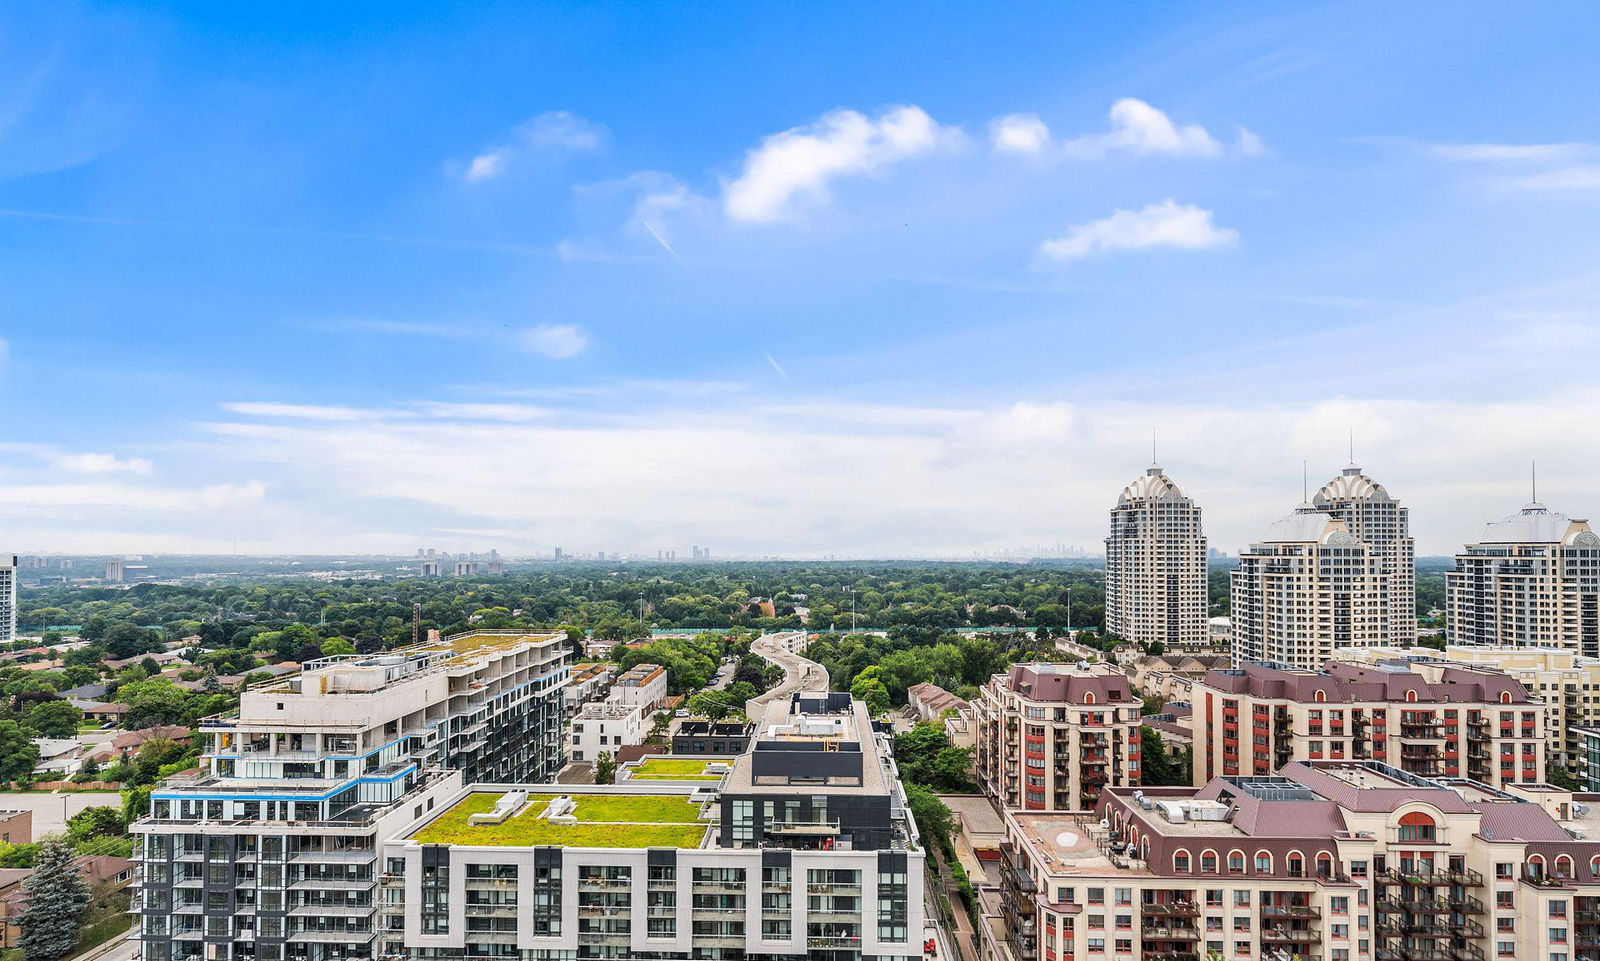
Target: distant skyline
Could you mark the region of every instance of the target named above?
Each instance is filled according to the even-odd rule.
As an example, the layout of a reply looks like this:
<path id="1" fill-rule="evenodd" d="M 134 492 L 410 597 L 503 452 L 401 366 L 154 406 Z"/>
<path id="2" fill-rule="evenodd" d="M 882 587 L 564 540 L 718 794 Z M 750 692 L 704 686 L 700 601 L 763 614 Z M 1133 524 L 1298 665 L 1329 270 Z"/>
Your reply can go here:
<path id="1" fill-rule="evenodd" d="M 1599 9 L 1584 4 L 1401 6 L 1380 3 L 1091 5 L 866 7 L 821 4 L 326 6 L 22 2 L 0 8 L 0 393 L 0 548 L 19 553 L 408 553 L 420 545 L 509 553 L 681 550 L 709 542 L 719 555 L 958 556 L 1031 544 L 1099 545 L 1116 494 L 1148 466 L 1153 427 L 1162 466 L 1201 507 L 1210 545 L 1233 555 L 1300 502 L 1303 460 L 1313 490 L 1354 459 L 1409 507 L 1419 554 L 1450 554 L 1529 499 L 1528 462 L 1539 461 L 1539 500 L 1572 517 L 1599 516 L 1600 133 Z"/>

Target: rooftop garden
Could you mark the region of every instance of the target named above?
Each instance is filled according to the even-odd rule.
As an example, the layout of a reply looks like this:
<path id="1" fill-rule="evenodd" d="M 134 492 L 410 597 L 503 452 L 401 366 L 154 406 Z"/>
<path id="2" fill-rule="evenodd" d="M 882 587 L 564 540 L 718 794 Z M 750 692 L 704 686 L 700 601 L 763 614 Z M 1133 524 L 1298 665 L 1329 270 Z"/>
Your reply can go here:
<path id="1" fill-rule="evenodd" d="M 682 796 L 666 795 L 575 795 L 577 824 L 554 824 L 542 817 L 549 802 L 558 795 L 531 795 L 524 810 L 501 824 L 469 824 L 470 815 L 491 812 L 502 794 L 495 792 L 473 793 L 416 832 L 412 839 L 425 844 L 522 846 L 553 845 L 580 847 L 698 847 L 707 828 L 698 823 L 699 809 Z"/>
<path id="2" fill-rule="evenodd" d="M 684 758 L 650 757 L 635 766 L 629 767 L 629 779 L 634 780 L 713 781 L 719 781 L 724 775 L 717 773 L 708 773 L 705 768 L 709 762 L 706 758 Z"/>

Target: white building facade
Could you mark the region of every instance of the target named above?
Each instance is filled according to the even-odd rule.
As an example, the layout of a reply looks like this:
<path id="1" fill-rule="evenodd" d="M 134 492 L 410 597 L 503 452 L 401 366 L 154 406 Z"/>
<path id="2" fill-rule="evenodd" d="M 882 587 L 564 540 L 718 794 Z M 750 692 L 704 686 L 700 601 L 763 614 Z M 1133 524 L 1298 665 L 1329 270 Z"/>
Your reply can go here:
<path id="1" fill-rule="evenodd" d="M 1381 565 L 1368 546 L 1351 533 L 1346 522 L 1310 504 L 1302 504 L 1296 511 L 1271 525 L 1262 540 L 1241 551 L 1238 568 L 1231 574 L 1231 614 L 1234 637 L 1233 655 L 1236 664 L 1255 660 L 1310 670 L 1321 669 L 1336 648 L 1373 646 L 1384 643 L 1383 622 L 1384 600 L 1379 586 Z"/>
<path id="2" fill-rule="evenodd" d="M 1377 602 L 1378 631 L 1392 644 L 1411 645 L 1416 638 L 1415 542 L 1409 531 L 1409 511 L 1381 485 L 1363 473 L 1360 467 L 1352 464 L 1317 491 L 1312 500 L 1312 505 L 1345 522 L 1347 530 L 1367 547 L 1375 568 L 1373 588 Z"/>
<path id="3" fill-rule="evenodd" d="M 1585 520 L 1573 519 L 1532 501 L 1517 514 L 1488 525 L 1478 542 L 1466 545 L 1455 557 L 1455 567 L 1446 573 L 1446 633 L 1450 644 L 1560 648 L 1590 657 L 1600 656 L 1600 538 Z"/>
<path id="4" fill-rule="evenodd" d="M 1199 648 L 1208 645 L 1207 542 L 1203 532 L 1201 509 L 1157 466 L 1150 467 L 1145 474 L 1123 490 L 1110 514 L 1110 531 L 1106 541 L 1105 615 L 1107 631 L 1143 646 L 1158 641 L 1168 649 Z"/>

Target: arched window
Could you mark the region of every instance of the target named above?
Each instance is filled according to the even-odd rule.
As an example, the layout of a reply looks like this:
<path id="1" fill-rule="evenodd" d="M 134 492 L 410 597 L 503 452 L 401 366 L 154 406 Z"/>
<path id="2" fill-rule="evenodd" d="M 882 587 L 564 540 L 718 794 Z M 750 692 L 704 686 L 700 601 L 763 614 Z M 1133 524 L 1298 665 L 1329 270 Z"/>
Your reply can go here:
<path id="1" fill-rule="evenodd" d="M 1229 873 L 1242 874 L 1245 868 L 1245 858 L 1243 852 L 1238 850 L 1234 850 L 1229 853 L 1227 859 L 1227 864 Z"/>
<path id="2" fill-rule="evenodd" d="M 1499 701 L 1503 704 L 1508 704 L 1512 703 L 1512 694 L 1508 691 L 1502 691 L 1499 695 Z"/>
<path id="3" fill-rule="evenodd" d="M 1273 869 L 1273 858 L 1270 852 L 1263 850 L 1257 852 L 1254 859 L 1254 869 L 1256 874 L 1271 874 Z"/>
<path id="4" fill-rule="evenodd" d="M 1188 874 L 1191 870 L 1190 853 L 1185 849 L 1180 849 L 1174 853 L 1173 860 L 1173 869 L 1175 873 L 1182 874 Z"/>
<path id="5" fill-rule="evenodd" d="M 1218 873 L 1218 857 L 1215 851 L 1207 850 L 1201 854 L 1201 874 L 1214 874 Z"/>
<path id="6" fill-rule="evenodd" d="M 1542 855 L 1532 855 L 1527 860 L 1526 869 L 1529 876 L 1534 877 L 1544 877 L 1546 864 Z"/>
<path id="7" fill-rule="evenodd" d="M 1314 702 L 1326 702 L 1326 691 L 1319 689 L 1314 694 Z"/>
<path id="8" fill-rule="evenodd" d="M 1437 839 L 1436 824 L 1430 816 L 1421 812 L 1412 812 L 1401 816 L 1399 820 L 1398 840 L 1404 842 L 1433 842 Z"/>
<path id="9" fill-rule="evenodd" d="M 1559 878 L 1573 878 L 1573 861 L 1568 855 L 1562 854 L 1557 857 L 1555 862 L 1554 869 L 1555 876 Z"/>
<path id="10" fill-rule="evenodd" d="M 1413 689 L 1408 689 L 1406 693 L 1405 700 L 1408 702 L 1416 702 L 1418 698 L 1417 692 Z"/>
<path id="11" fill-rule="evenodd" d="M 1092 692 L 1085 692 L 1084 704 L 1096 704 L 1096 699 L 1095 694 Z"/>
<path id="12" fill-rule="evenodd" d="M 1305 877 L 1305 868 L 1304 855 L 1297 851 L 1287 855 L 1286 860 L 1286 867 L 1289 877 Z"/>
<path id="13" fill-rule="evenodd" d="M 1324 878 L 1331 878 L 1333 875 L 1333 861 L 1330 855 L 1323 853 L 1319 853 L 1316 859 L 1316 868 L 1318 876 Z"/>
<path id="14" fill-rule="evenodd" d="M 1591 858 L 1589 867 L 1592 878 L 1600 878 L 1600 855 Z"/>

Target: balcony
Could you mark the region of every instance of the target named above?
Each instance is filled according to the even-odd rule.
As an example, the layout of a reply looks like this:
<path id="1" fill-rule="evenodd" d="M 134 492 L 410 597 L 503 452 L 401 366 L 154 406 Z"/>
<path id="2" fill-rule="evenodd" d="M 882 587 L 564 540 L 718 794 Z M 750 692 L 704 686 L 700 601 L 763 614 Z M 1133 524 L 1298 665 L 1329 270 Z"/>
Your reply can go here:
<path id="1" fill-rule="evenodd" d="M 1193 927 L 1163 925 L 1153 926 L 1147 924 L 1141 930 L 1141 937 L 1147 941 L 1198 941 L 1202 938 L 1200 931 Z"/>
<path id="2" fill-rule="evenodd" d="M 1191 902 L 1168 901 L 1166 902 L 1147 902 L 1140 905 L 1145 919 L 1174 917 L 1195 918 L 1200 917 L 1199 907 Z"/>
<path id="3" fill-rule="evenodd" d="M 1275 919 L 1283 918 L 1304 919 L 1318 919 L 1322 916 L 1320 908 L 1310 905 L 1280 904 L 1264 904 L 1261 908 L 1261 917 Z"/>
<path id="4" fill-rule="evenodd" d="M 1297 928 L 1276 926 L 1262 928 L 1260 935 L 1262 942 L 1266 944 L 1287 944 L 1294 945 L 1320 943 L 1320 935 L 1317 931 L 1307 928 Z"/>

